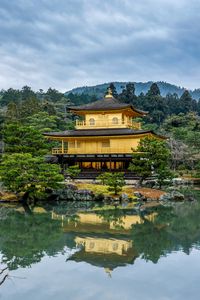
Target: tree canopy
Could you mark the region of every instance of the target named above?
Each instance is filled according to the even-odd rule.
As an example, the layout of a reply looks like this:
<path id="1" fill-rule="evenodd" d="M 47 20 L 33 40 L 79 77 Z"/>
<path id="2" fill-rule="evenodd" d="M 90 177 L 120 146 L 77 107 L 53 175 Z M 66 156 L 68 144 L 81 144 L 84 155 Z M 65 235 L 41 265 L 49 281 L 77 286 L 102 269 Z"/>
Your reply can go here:
<path id="1" fill-rule="evenodd" d="M 43 157 L 34 157 L 28 153 L 24 154 L 13 154 L 4 156 L 0 166 L 0 176 L 1 180 L 7 189 L 14 192 L 21 193 L 26 193 L 30 197 L 37 198 L 41 198 L 45 196 L 45 192 L 47 188 L 57 189 L 60 185 L 60 183 L 64 180 L 63 175 L 60 174 L 60 169 L 59 165 L 53 164 L 45 163 Z"/>
<path id="2" fill-rule="evenodd" d="M 103 185 L 107 185 L 108 186 L 108 190 L 112 192 L 116 195 L 121 191 L 123 186 L 125 185 L 124 174 L 125 173 L 120 172 L 112 173 L 107 172 L 100 174 L 98 178 L 102 183 Z"/>
<path id="3" fill-rule="evenodd" d="M 3 140 L 5 144 L 5 148 L 4 150 L 7 154 L 10 153 L 30 153 L 35 156 L 39 156 L 48 152 L 48 149 L 50 149 L 51 145 L 47 143 L 47 142 L 44 137 L 40 131 L 31 126 L 26 126 L 21 124 L 17 122 L 13 123 L 6 124 L 2 132 L 3 132 Z"/>
<path id="4" fill-rule="evenodd" d="M 170 151 L 165 141 L 155 138 L 147 137 L 140 140 L 139 144 L 136 151 L 133 151 L 132 162 L 129 167 L 130 170 L 135 173 L 141 178 L 140 183 L 145 179 L 153 175 L 157 175 L 163 181 L 170 173 L 168 165 L 170 155 Z"/>

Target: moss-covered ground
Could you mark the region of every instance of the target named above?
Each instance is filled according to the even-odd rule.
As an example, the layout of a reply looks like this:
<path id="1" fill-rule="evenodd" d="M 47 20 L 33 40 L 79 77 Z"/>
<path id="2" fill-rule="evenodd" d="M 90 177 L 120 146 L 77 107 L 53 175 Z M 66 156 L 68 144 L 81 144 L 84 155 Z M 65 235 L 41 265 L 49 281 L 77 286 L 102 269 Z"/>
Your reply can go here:
<path id="1" fill-rule="evenodd" d="M 129 196 L 128 197 L 133 199 L 133 202 L 136 197 L 134 196 L 134 192 L 139 192 L 145 196 L 145 197 L 150 198 L 156 200 L 158 200 L 161 195 L 166 193 L 160 190 L 148 188 L 138 188 L 131 186 L 124 186 L 118 196 L 115 197 L 117 197 L 123 193 L 125 193 Z M 76 185 L 78 188 L 79 189 L 86 189 L 91 191 L 95 194 L 102 194 L 106 196 L 113 196 L 112 192 L 108 191 L 108 187 L 104 185 L 99 184 L 87 183 L 81 182 L 83 183 L 76 183 Z"/>

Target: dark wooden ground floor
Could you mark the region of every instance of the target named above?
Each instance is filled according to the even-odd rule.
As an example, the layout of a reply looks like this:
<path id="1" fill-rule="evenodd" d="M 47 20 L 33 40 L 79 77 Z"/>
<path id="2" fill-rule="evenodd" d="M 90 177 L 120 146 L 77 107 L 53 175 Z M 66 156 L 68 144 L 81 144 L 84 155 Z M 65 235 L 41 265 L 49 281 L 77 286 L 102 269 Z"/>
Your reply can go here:
<path id="1" fill-rule="evenodd" d="M 138 177 L 133 173 L 128 170 L 130 164 L 132 160 L 132 154 L 109 154 L 83 155 L 79 154 L 79 155 L 66 154 L 64 155 L 57 155 L 52 157 L 53 160 L 61 165 L 63 171 L 64 173 L 68 166 L 78 165 L 81 169 L 81 173 L 79 174 L 78 178 L 83 179 L 93 179 L 103 172 L 124 172 L 127 179 L 133 179 Z"/>

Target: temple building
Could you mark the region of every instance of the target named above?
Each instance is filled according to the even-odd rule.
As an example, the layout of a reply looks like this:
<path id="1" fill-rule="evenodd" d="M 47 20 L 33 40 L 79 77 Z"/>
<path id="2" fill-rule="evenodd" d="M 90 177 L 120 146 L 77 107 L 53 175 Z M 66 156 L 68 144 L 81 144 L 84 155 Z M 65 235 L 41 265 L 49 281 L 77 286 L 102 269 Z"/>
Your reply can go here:
<path id="1" fill-rule="evenodd" d="M 87 174 L 92 174 L 108 170 L 109 171 L 126 171 L 126 173 L 131 173 L 127 171 L 129 164 L 132 160 L 132 154 L 134 150 L 136 151 L 140 139 L 147 137 L 151 137 L 162 138 L 150 130 L 142 130 L 140 123 L 133 119 L 144 116 L 148 113 L 132 107 L 133 105 L 120 102 L 118 99 L 114 98 L 110 89 L 109 88 L 107 93 L 103 99 L 85 105 L 77 106 L 73 106 L 69 108 L 70 112 L 80 117 L 76 122 L 75 129 L 61 132 L 51 132 L 45 133 L 45 136 L 51 140 L 54 140 L 60 142 L 60 148 L 52 148 L 52 155 L 57 157 L 59 162 L 67 166 L 78 165 L 87 178 Z"/>

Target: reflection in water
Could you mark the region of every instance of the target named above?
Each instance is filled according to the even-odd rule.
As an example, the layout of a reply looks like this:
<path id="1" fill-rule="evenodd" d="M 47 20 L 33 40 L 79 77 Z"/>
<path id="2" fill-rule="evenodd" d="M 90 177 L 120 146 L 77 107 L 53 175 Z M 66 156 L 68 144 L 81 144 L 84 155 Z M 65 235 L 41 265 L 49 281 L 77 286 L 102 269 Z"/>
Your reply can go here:
<path id="1" fill-rule="evenodd" d="M 9 213 L 7 218 L 0 219 L 0 251 L 2 255 L 2 263 L 6 263 L 9 269 L 12 270 L 22 267 L 29 267 L 33 264 L 39 263 L 44 256 L 54 256 L 59 253 L 65 254 L 67 249 L 67 261 L 82 262 L 86 262 L 92 265 L 104 268 L 108 273 L 118 267 L 134 263 L 135 259 L 139 257 L 147 261 L 151 261 L 157 263 L 160 257 L 164 256 L 173 251 L 181 250 L 188 254 L 192 248 L 199 248 L 200 238 L 200 225 L 199 221 L 200 209 L 200 202 L 197 201 L 193 203 L 183 203 L 177 204 L 172 207 L 156 207 L 141 215 L 137 214 L 133 209 L 125 209 L 119 208 L 113 209 L 99 208 L 95 211 L 90 204 L 80 208 L 74 208 L 65 203 L 60 206 L 53 207 L 46 204 L 42 206 L 31 208 L 32 214 L 27 214 L 21 206 L 16 207 L 13 209 L 7 208 Z"/>
<path id="2" fill-rule="evenodd" d="M 84 246 L 84 250 L 85 252 L 89 252 L 107 254 L 111 254 L 126 255 L 128 250 L 133 247 L 132 246 L 132 241 L 121 240 L 117 239 L 94 238 L 89 237 L 76 237 L 75 240 L 77 246 L 81 245 Z"/>
<path id="3" fill-rule="evenodd" d="M 200 201 L 192 202 L 177 203 L 170 207 L 158 207 L 149 209 L 145 212 L 137 212 L 133 209 L 98 207 L 92 203 L 59 203 L 52 205 L 45 203 L 34 207 L 8 206 L 4 205 L 5 212 L 4 217 L 0 219 L 0 269 L 9 266 L 5 272 L 10 275 L 0 287 L 0 299 L 11 300 L 33 300 L 40 299 L 44 300 L 87 299 L 105 300 L 136 299 L 144 300 L 163 299 L 183 300 L 187 299 L 196 300 L 199 293 L 199 274 L 200 224 L 199 220 L 200 210 Z M 2 277 L 0 273 L 0 282 Z"/>
<path id="4" fill-rule="evenodd" d="M 23 214 L 18 211 L 10 211 L 7 218 L 0 221 L 0 250 L 2 254 L 2 263 L 6 263 L 11 271 L 20 267 L 24 267 L 31 266 L 31 264 L 39 262 L 44 255 L 53 255 L 60 250 L 60 240 L 62 240 L 62 231 L 60 228 L 60 223 L 57 221 L 52 222 L 48 214 L 37 214 L 29 215 Z"/>
<path id="5" fill-rule="evenodd" d="M 131 229 L 134 224 L 141 224 L 144 222 L 144 218 L 136 214 L 136 212 L 128 210 L 118 209 L 107 210 L 103 209 L 96 212 L 78 212 L 73 218 L 65 215 L 52 212 L 52 220 L 60 220 L 65 233 L 74 234 L 75 238 L 74 239 L 76 247 L 81 249 L 67 259 L 79 262 L 83 261 L 99 267 L 103 267 L 106 271 L 110 271 L 119 266 L 122 266 L 128 264 L 132 264 L 137 256 L 138 256 L 134 248 L 132 239 L 131 238 Z M 147 220 L 153 221 L 156 213 L 151 213 L 146 216 Z"/>
<path id="6" fill-rule="evenodd" d="M 7 271 L 8 269 L 8 267 L 2 267 L 4 268 L 0 269 L 0 286 L 3 284 L 8 277 L 9 276 Z"/>

